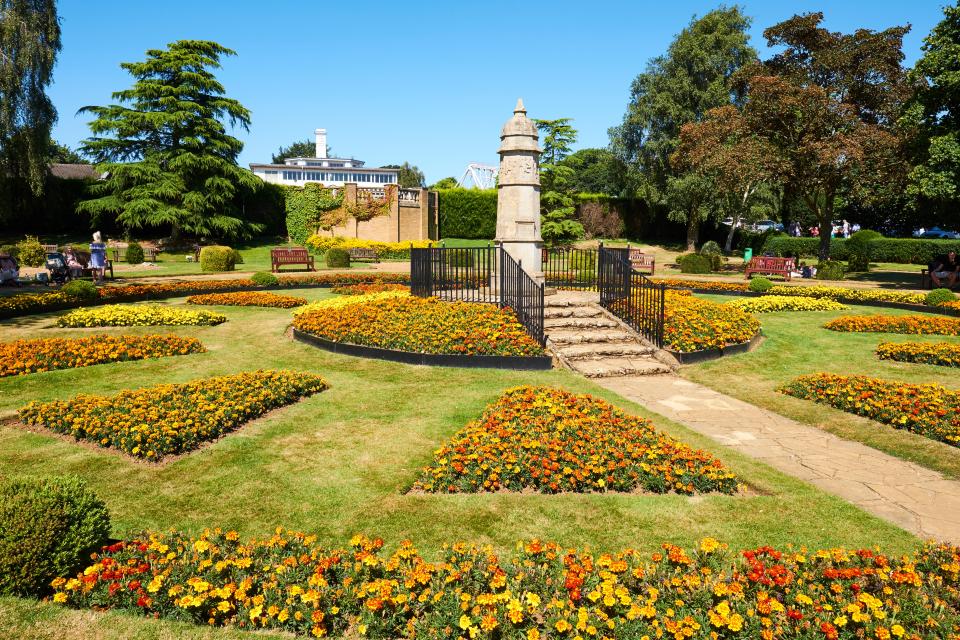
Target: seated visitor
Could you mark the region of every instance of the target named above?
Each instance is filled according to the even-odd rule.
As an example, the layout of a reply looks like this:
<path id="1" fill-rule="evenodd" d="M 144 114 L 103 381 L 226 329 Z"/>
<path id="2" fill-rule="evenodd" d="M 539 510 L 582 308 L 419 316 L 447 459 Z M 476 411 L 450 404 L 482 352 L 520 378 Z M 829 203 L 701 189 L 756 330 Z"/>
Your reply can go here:
<path id="1" fill-rule="evenodd" d="M 17 283 L 19 276 L 19 268 L 17 263 L 9 254 L 0 255 L 0 284 L 4 284 L 8 282 Z"/>
<path id="2" fill-rule="evenodd" d="M 929 266 L 929 271 L 931 280 L 934 286 L 938 288 L 944 286 L 943 281 L 946 280 L 946 286 L 951 287 L 955 284 L 960 270 L 960 264 L 957 260 L 957 255 L 955 251 L 951 251 L 946 254 L 935 257 Z"/>

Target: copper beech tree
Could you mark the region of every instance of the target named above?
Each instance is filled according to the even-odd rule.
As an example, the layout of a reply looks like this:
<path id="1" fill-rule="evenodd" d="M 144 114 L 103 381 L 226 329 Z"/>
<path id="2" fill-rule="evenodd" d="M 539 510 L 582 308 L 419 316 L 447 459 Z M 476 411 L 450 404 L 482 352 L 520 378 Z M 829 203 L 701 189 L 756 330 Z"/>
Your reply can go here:
<path id="1" fill-rule="evenodd" d="M 762 195 L 764 186 L 777 180 L 785 173 L 786 163 L 777 153 L 770 141 L 752 131 L 740 111 L 734 105 L 709 110 L 702 122 L 684 124 L 680 130 L 678 148 L 670 157 L 671 166 L 678 172 L 693 172 L 710 185 L 714 201 L 719 201 L 723 209 L 732 219 L 725 243 L 725 250 L 730 252 L 735 231 L 741 221 L 748 216 L 752 206 Z"/>

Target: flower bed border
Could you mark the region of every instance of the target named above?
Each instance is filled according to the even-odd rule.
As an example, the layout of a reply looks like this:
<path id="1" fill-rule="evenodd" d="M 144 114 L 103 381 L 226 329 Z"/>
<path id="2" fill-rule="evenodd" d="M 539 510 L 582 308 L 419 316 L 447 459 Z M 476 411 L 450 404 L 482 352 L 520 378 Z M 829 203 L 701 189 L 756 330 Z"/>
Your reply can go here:
<path id="1" fill-rule="evenodd" d="M 415 365 L 473 368 L 489 368 L 540 371 L 553 369 L 553 360 L 551 356 L 509 356 L 417 353 L 348 343 L 336 342 L 292 328 L 294 339 L 309 345 L 334 353 L 372 359 L 376 359 Z"/>
<path id="2" fill-rule="evenodd" d="M 665 351 L 675 358 L 681 365 L 692 364 L 716 359 L 728 355 L 736 355 L 752 351 L 759 344 L 763 337 L 762 328 L 749 340 L 745 342 L 736 344 L 728 345 L 721 348 L 707 349 L 689 352 L 682 352 L 674 351 L 668 348 L 664 348 Z"/>

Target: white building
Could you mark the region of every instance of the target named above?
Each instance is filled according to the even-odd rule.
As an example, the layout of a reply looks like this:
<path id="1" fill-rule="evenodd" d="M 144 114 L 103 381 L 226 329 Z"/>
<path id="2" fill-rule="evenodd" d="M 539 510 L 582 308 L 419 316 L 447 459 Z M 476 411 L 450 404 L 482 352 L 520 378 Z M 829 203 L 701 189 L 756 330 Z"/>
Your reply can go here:
<path id="1" fill-rule="evenodd" d="M 382 188 L 389 184 L 398 184 L 398 170 L 386 168 L 366 168 L 363 161 L 343 158 L 328 158 L 326 152 L 326 129 L 316 129 L 316 156 L 311 158 L 285 158 L 283 164 L 268 164 L 250 163 L 251 171 L 266 182 L 288 185 L 301 186 L 307 182 L 320 182 L 329 187 L 341 187 L 348 183 L 354 183 L 361 188 Z"/>

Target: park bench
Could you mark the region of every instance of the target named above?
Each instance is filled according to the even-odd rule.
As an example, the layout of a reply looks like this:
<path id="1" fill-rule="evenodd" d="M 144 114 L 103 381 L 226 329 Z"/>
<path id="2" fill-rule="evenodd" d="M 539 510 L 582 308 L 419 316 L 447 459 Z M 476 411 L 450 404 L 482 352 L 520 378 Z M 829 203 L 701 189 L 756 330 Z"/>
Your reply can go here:
<path id="1" fill-rule="evenodd" d="M 121 262 L 126 260 L 126 248 L 111 248 L 112 258 L 114 261 Z M 144 261 L 149 262 L 154 262 L 156 259 L 156 250 L 153 248 L 143 247 Z"/>
<path id="2" fill-rule="evenodd" d="M 933 283 L 929 272 L 929 268 L 922 268 L 920 272 L 920 289 L 933 289 Z M 960 287 L 960 278 L 954 283 L 952 288 L 955 289 Z"/>
<path id="3" fill-rule="evenodd" d="M 350 248 L 348 251 L 351 261 L 367 260 L 380 263 L 379 257 L 375 249 L 369 248 Z"/>
<path id="4" fill-rule="evenodd" d="M 642 253 L 639 249 L 629 249 L 629 260 L 631 264 L 632 270 L 653 275 L 655 270 L 655 256 Z"/>
<path id="5" fill-rule="evenodd" d="M 745 270 L 745 275 L 748 280 L 753 274 L 772 275 L 779 275 L 783 276 L 785 280 L 790 280 L 794 267 L 794 258 L 788 258 L 771 257 L 763 256 L 758 256 L 751 259 Z"/>
<path id="6" fill-rule="evenodd" d="M 276 247 L 271 249 L 271 271 L 278 272 L 280 267 L 284 265 L 301 264 L 306 266 L 308 271 L 315 270 L 314 263 L 314 258 L 309 253 L 306 248 L 298 247 Z"/>

